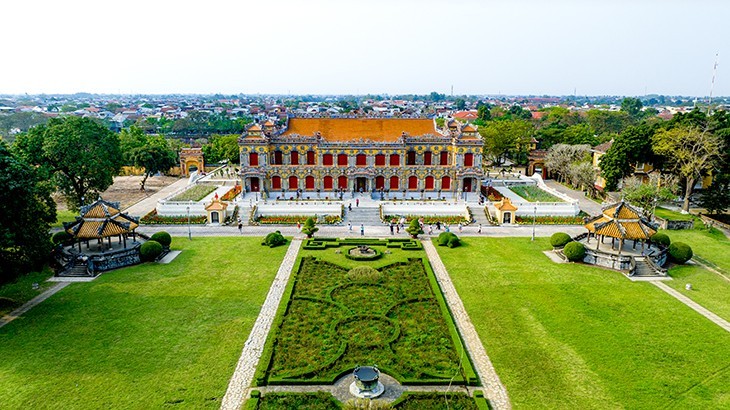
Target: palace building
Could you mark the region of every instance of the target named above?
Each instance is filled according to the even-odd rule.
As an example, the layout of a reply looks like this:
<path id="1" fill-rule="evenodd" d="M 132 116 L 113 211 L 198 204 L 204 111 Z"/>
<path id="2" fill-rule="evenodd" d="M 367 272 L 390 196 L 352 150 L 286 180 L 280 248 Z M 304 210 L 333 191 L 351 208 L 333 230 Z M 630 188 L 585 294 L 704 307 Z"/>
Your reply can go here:
<path id="1" fill-rule="evenodd" d="M 474 125 L 448 121 L 440 129 L 434 119 L 388 118 L 287 118 L 282 126 L 278 126 L 270 120 L 250 125 L 239 139 L 242 183 L 248 192 L 265 192 L 275 198 L 279 192 L 302 192 L 304 197 L 310 192 L 319 192 L 332 198 L 337 191 L 378 192 L 437 192 L 454 194 L 479 191 L 483 171 L 481 166 L 483 142 Z"/>

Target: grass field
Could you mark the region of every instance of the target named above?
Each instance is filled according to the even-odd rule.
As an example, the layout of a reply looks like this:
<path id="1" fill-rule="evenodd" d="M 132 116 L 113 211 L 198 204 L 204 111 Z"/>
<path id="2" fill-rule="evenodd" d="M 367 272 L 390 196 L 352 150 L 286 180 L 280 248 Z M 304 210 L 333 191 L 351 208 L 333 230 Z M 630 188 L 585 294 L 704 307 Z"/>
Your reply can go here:
<path id="1" fill-rule="evenodd" d="M 63 228 L 63 222 L 71 222 L 75 220 L 75 217 L 79 215 L 79 213 L 74 211 L 64 210 L 57 210 L 57 218 L 56 222 L 51 227 Z"/>
<path id="2" fill-rule="evenodd" d="M 625 408 L 635 409 L 682 408 L 702 409 L 730 407 L 730 334 L 649 283 L 631 282 L 618 272 L 576 264 L 554 264 L 541 252 L 550 248 L 547 238 L 532 242 L 527 238 L 466 238 L 463 247 L 451 249 L 439 247 L 439 252 L 496 369 L 506 386 L 515 409 L 550 408 L 592 409 Z"/>
<path id="3" fill-rule="evenodd" d="M 260 238 L 226 237 L 185 239 L 175 238 L 172 248 L 184 251 L 170 264 L 146 264 L 106 273 L 93 282 L 73 284 L 36 307 L 23 317 L 0 329 L 0 408 L 7 409 L 53 408 L 66 409 L 113 408 L 144 409 L 172 406 L 176 408 L 218 408 L 243 346 L 255 320 L 287 247 L 269 248 L 260 246 Z"/>
<path id="4" fill-rule="evenodd" d="M 515 186 L 508 188 L 521 197 L 531 202 L 565 202 L 557 197 L 535 186 L 526 185 L 524 186 Z"/>
<path id="5" fill-rule="evenodd" d="M 654 214 L 659 217 L 667 220 L 682 221 L 690 221 L 694 219 L 700 219 L 689 214 L 683 214 L 680 212 L 673 211 L 665 208 L 660 207 L 656 207 Z"/>
<path id="6" fill-rule="evenodd" d="M 54 274 L 49 268 L 43 270 L 22 275 L 11 282 L 0 285 L 0 316 L 3 316 L 36 296 L 49 287 L 53 285 L 53 283 L 45 281 Z M 33 283 L 38 283 L 39 287 L 36 291 L 33 288 Z"/>

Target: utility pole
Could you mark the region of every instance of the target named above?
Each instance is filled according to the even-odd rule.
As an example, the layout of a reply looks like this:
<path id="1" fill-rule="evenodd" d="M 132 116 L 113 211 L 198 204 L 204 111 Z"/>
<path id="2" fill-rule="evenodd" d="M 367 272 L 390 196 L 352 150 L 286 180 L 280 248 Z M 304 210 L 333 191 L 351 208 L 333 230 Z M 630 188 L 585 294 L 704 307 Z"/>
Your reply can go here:
<path id="1" fill-rule="evenodd" d="M 716 72 L 718 64 L 719 53 L 716 53 L 715 63 L 714 63 L 711 83 L 711 87 L 709 96 L 708 105 L 707 115 L 710 115 L 712 96 L 713 94 L 714 84 L 716 76 Z"/>

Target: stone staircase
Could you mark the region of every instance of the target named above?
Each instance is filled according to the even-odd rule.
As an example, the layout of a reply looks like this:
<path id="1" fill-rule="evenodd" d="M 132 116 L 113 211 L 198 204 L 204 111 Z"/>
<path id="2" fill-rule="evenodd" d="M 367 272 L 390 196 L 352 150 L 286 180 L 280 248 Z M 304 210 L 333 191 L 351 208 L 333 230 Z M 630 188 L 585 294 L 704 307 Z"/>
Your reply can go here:
<path id="1" fill-rule="evenodd" d="M 468 207 L 471 211 L 474 219 L 473 225 L 478 226 L 480 223 L 483 227 L 491 225 L 486 216 L 484 212 L 484 207 L 471 205 Z"/>
<path id="2" fill-rule="evenodd" d="M 87 263 L 83 261 L 77 260 L 71 268 L 65 271 L 57 276 L 70 277 L 87 277 L 91 276 L 87 272 Z"/>
<path id="3" fill-rule="evenodd" d="M 665 276 L 662 272 L 657 271 L 652 265 L 647 262 L 646 257 L 636 257 L 634 258 L 636 265 L 636 267 L 632 276 L 637 277 L 646 277 Z"/>
<path id="4" fill-rule="evenodd" d="M 352 211 L 345 211 L 344 223 L 350 222 L 355 227 L 363 224 L 366 226 L 381 225 L 380 215 L 380 211 L 379 207 L 362 207 L 364 206 L 357 207 L 353 206 Z"/>

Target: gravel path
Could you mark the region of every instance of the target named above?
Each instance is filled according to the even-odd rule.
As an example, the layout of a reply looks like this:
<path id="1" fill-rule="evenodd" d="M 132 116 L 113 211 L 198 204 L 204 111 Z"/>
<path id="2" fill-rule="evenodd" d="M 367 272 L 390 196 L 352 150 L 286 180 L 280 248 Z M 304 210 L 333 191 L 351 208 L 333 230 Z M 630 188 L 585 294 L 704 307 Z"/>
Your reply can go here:
<path id="1" fill-rule="evenodd" d="M 239 410 L 247 396 L 247 390 L 251 384 L 254 374 L 265 344 L 267 336 L 271 327 L 302 243 L 302 239 L 293 239 L 281 264 L 256 321 L 244 346 L 235 370 L 231 378 L 225 395 L 221 404 L 221 410 Z"/>
<path id="2" fill-rule="evenodd" d="M 56 293 L 70 284 L 70 282 L 59 282 L 24 304 L 6 315 L 0 318 L 0 328 L 1 328 L 21 316 L 35 306 L 44 301 Z"/>
<path id="3" fill-rule="evenodd" d="M 431 240 L 423 240 L 422 244 L 432 266 L 437 280 L 445 297 L 460 333 L 465 343 L 466 348 L 472 359 L 486 396 L 494 409 L 511 409 L 511 404 L 506 389 L 500 380 L 472 323 L 444 265 L 441 260 Z"/>
<path id="4" fill-rule="evenodd" d="M 602 206 L 586 197 L 584 192 L 571 189 L 561 184 L 554 180 L 544 180 L 545 184 L 549 187 L 554 189 L 576 200 L 578 200 L 580 209 L 588 214 L 592 216 L 602 214 Z"/>
<path id="5" fill-rule="evenodd" d="M 730 323 L 707 309 L 703 307 L 669 286 L 661 282 L 650 282 L 662 290 L 697 312 L 722 328 L 730 333 Z"/>

